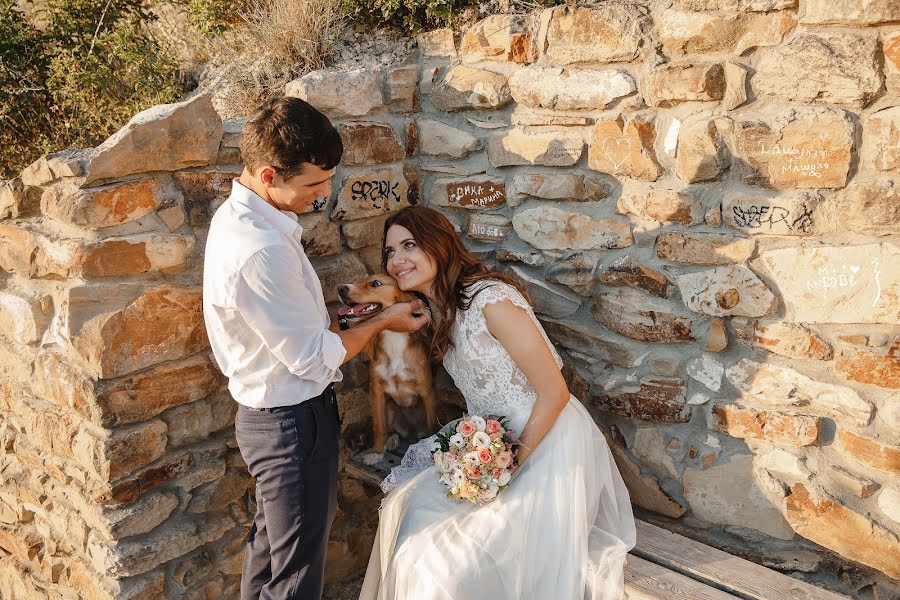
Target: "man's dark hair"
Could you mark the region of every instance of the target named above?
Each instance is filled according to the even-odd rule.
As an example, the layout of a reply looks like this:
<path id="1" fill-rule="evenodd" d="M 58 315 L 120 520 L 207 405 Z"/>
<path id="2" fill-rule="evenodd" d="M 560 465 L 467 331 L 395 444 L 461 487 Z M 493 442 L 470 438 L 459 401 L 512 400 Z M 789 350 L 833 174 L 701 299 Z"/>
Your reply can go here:
<path id="1" fill-rule="evenodd" d="M 326 171 L 335 168 L 340 161 L 343 151 L 343 145 L 339 134 L 324 114 L 303 100 L 292 97 L 279 97 L 271 100 L 262 105 L 247 122 L 242 133 L 241 148 L 242 158 L 246 167 L 252 171 L 263 166 L 271 166 L 285 179 L 298 174 L 303 163 L 311 163 Z"/>

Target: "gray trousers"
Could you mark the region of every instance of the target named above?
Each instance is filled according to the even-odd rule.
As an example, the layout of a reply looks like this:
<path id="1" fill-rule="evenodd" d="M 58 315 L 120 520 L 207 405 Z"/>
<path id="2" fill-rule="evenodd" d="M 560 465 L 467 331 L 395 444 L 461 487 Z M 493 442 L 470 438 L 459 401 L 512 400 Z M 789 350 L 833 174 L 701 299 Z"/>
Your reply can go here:
<path id="1" fill-rule="evenodd" d="M 235 423 L 236 437 L 240 451 L 256 484 L 257 512 L 250 532 L 241 581 L 241 600 L 320 600 L 323 590 L 326 547 L 337 504 L 338 441 L 340 426 L 334 390 L 329 386 L 322 395 L 293 406 L 261 410 L 250 409 L 239 405 Z"/>

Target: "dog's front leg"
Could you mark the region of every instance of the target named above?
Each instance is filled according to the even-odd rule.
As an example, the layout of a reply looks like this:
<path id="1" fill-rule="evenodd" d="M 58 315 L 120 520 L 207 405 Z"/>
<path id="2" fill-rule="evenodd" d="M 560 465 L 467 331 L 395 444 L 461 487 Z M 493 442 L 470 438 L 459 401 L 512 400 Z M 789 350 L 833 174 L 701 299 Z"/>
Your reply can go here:
<path id="1" fill-rule="evenodd" d="M 436 396 L 432 379 L 430 376 L 423 379 L 418 392 L 423 404 L 427 429 L 425 436 L 433 434 L 437 432 L 439 427 L 436 411 Z"/>
<path id="2" fill-rule="evenodd" d="M 373 376 L 370 372 L 370 403 L 373 421 L 374 440 L 373 445 L 372 452 L 363 457 L 363 461 L 369 465 L 376 465 L 384 459 L 386 436 L 386 401 L 385 388 L 383 382 L 379 376 Z"/>

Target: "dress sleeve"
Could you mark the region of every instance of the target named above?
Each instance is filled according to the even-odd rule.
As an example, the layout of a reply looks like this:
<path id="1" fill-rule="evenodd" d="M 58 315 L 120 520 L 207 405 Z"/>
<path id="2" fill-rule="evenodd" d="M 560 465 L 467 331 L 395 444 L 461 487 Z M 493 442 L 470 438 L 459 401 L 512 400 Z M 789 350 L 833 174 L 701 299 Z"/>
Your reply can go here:
<path id="1" fill-rule="evenodd" d="M 476 308 L 481 311 L 487 304 L 504 301 L 508 301 L 526 311 L 535 324 L 548 347 L 558 367 L 562 369 L 563 363 L 558 353 L 535 315 L 532 307 L 522 294 L 514 287 L 506 283 L 495 280 L 488 280 L 479 288 L 475 288 L 481 290 L 473 299 L 469 309 Z M 487 328 L 486 319 L 483 319 L 484 327 Z"/>
<path id="2" fill-rule="evenodd" d="M 483 309 L 486 305 L 497 302 L 508 301 L 519 307 L 524 309 L 530 313 L 534 311 L 523 295 L 514 287 L 504 282 L 493 280 L 487 280 L 474 290 L 470 308 Z"/>

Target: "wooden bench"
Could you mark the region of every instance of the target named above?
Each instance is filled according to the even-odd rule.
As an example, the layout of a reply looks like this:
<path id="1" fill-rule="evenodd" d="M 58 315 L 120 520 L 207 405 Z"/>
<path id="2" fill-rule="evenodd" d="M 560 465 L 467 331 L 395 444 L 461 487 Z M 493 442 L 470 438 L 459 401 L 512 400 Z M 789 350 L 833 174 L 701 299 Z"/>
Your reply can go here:
<path id="1" fill-rule="evenodd" d="M 637 519 L 637 543 L 629 557 L 625 576 L 629 599 L 665 598 L 669 600 L 680 598 L 712 599 L 739 598 L 745 600 L 845 600 L 850 597 L 831 592 L 707 545 Z"/>
<path id="2" fill-rule="evenodd" d="M 850 597 L 828 591 L 641 520 L 637 520 L 637 544 L 628 557 L 624 575 L 627 600 L 846 600 Z M 365 452 L 347 461 L 345 473 L 377 487 L 393 466 L 399 464 L 401 456 L 388 453 L 383 462 L 374 466 L 366 465 L 361 458 Z"/>

